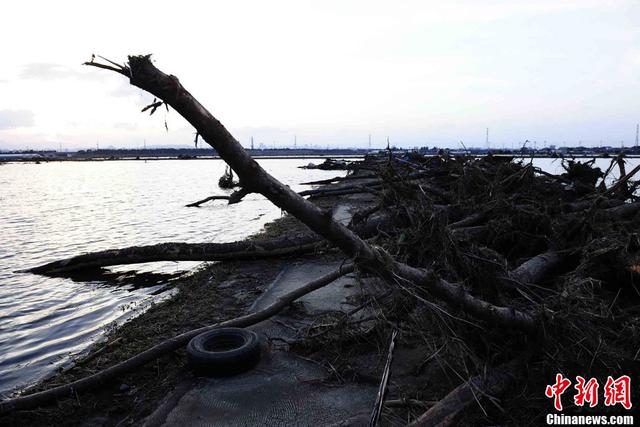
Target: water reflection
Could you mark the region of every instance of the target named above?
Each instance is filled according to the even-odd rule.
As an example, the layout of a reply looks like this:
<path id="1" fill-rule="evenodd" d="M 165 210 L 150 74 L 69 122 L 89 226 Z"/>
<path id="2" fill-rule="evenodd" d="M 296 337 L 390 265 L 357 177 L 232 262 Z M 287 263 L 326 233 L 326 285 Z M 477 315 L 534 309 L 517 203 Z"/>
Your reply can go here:
<path id="1" fill-rule="evenodd" d="M 242 203 L 228 206 L 223 202 L 214 202 L 199 208 L 184 208 L 186 204 L 213 194 L 229 194 L 217 188 L 217 182 L 225 167 L 220 160 L 148 161 L 128 161 L 25 164 L 4 164 L 0 169 L 0 220 L 2 235 L 0 252 L 0 393 L 8 393 L 15 387 L 37 380 L 57 366 L 71 353 L 79 352 L 99 336 L 105 325 L 125 317 L 133 310 L 164 294 L 167 284 L 200 263 L 168 262 L 111 268 L 98 276 L 84 275 L 71 278 L 49 278 L 15 271 L 86 252 L 130 246 L 176 241 L 191 242 L 223 242 L 237 240 L 259 231 L 264 224 L 280 216 L 280 211 L 259 195 L 248 195 Z M 344 172 L 297 169 L 309 159 L 260 160 L 263 167 L 297 191 L 304 189 L 297 183 L 336 176 Z M 133 268 L 140 274 L 130 273 Z"/>

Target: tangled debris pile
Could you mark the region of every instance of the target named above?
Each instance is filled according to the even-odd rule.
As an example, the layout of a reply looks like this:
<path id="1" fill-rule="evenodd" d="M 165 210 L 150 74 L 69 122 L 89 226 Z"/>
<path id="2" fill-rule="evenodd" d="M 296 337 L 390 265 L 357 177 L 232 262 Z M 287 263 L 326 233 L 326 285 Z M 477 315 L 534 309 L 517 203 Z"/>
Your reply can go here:
<path id="1" fill-rule="evenodd" d="M 329 158 L 324 160 L 324 162 L 317 164 L 310 163 L 304 166 L 300 166 L 299 168 L 306 169 L 335 170 L 347 170 L 351 168 L 351 162 L 344 160 L 337 160 Z"/>
<path id="2" fill-rule="evenodd" d="M 553 409 L 551 401 L 544 396 L 545 386 L 552 383 L 557 372 L 569 377 L 597 378 L 602 386 L 609 377 L 639 374 L 640 321 L 637 317 L 640 295 L 637 283 L 640 274 L 639 203 L 633 194 L 636 184 L 629 181 L 634 172 L 624 175 L 623 159 L 614 159 L 606 175 L 619 163 L 624 177 L 608 188 L 605 173 L 588 162 L 563 161 L 564 173 L 556 177 L 537 168 L 531 162 L 502 157 L 425 157 L 414 155 L 403 159 L 367 158 L 359 168 L 373 170 L 384 179 L 375 192 L 380 203 L 355 218 L 362 223 L 375 216 L 386 218 L 370 242 L 381 247 L 395 259 L 414 267 L 431 269 L 448 282 L 461 284 L 465 291 L 497 306 L 514 308 L 537 319 L 534 330 L 529 335 L 516 328 L 498 327 L 474 318 L 460 308 L 441 302 L 428 288 L 393 277 L 370 300 L 373 316 L 359 321 L 332 312 L 318 319 L 292 348 L 327 365 L 335 380 L 377 381 L 381 373 L 379 363 L 392 330 L 398 330 L 398 360 L 391 372 L 391 386 L 384 413 L 387 422 L 402 424 L 417 417 L 461 383 L 472 389 L 466 398 L 429 411 L 432 422 L 463 415 L 468 422 L 521 423 L 525 420 L 538 421 Z M 569 395 L 564 404 L 576 413 L 588 413 L 589 409 L 574 406 Z M 376 369 L 371 368 L 370 352 L 378 353 Z"/>

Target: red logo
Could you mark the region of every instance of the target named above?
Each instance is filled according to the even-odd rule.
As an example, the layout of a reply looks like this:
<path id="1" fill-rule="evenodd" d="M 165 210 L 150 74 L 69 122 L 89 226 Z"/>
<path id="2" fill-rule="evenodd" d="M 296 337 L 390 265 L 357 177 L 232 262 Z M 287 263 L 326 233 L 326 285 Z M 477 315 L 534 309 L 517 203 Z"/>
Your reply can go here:
<path id="1" fill-rule="evenodd" d="M 619 403 L 626 409 L 630 409 L 632 406 L 630 395 L 630 377 L 625 375 L 615 380 L 609 376 L 604 388 L 605 394 L 605 406 L 613 406 Z"/>
<path id="2" fill-rule="evenodd" d="M 545 394 L 548 398 L 554 398 L 554 406 L 557 411 L 563 411 L 561 396 L 571 384 L 571 382 L 569 379 L 563 378 L 562 374 L 556 374 L 556 383 L 552 385 L 549 385 L 546 387 Z"/>
<path id="3" fill-rule="evenodd" d="M 631 409 L 632 405 L 630 392 L 631 388 L 631 380 L 629 376 L 624 375 L 615 380 L 609 375 L 607 381 L 604 387 L 604 402 L 605 406 L 614 406 L 620 403 L 626 410 Z M 596 378 L 592 378 L 587 381 L 582 376 L 576 376 L 574 403 L 578 406 L 584 406 L 587 402 L 591 408 L 598 405 L 598 394 L 599 384 Z M 548 385 L 545 390 L 545 395 L 549 398 L 553 398 L 554 406 L 557 411 L 563 411 L 561 395 L 565 393 L 572 383 L 569 379 L 558 373 L 554 384 Z"/>
<path id="4" fill-rule="evenodd" d="M 599 385 L 597 379 L 591 378 L 586 384 L 584 378 L 580 376 L 576 376 L 577 384 L 573 387 L 578 391 L 574 397 L 574 401 L 575 405 L 579 406 L 583 406 L 585 402 L 589 403 L 589 407 L 595 407 L 598 403 L 598 391 Z"/>

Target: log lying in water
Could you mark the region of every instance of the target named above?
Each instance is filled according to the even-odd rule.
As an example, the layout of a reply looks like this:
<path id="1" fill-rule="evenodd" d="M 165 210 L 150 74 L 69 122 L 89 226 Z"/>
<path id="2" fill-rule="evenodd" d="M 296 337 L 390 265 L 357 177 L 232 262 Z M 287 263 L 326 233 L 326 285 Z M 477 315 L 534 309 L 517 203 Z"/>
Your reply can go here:
<path id="1" fill-rule="evenodd" d="M 321 240 L 313 234 L 295 239 L 290 238 L 222 243 L 165 243 L 153 245 L 139 246 L 89 253 L 49 263 L 22 271 L 32 273 L 52 276 L 61 275 L 79 270 L 102 268 L 108 266 L 164 261 L 216 261 L 263 258 L 308 253 L 318 248 Z"/>
<path id="2" fill-rule="evenodd" d="M 171 261 L 217 261 L 251 259 L 296 255 L 308 253 L 320 248 L 323 243 L 322 239 L 316 235 L 311 234 L 293 238 L 283 238 L 251 241 L 247 240 L 227 243 L 165 243 L 153 245 L 128 247 L 88 253 L 61 260 L 56 261 L 32 268 L 20 271 L 51 276 L 58 276 L 81 270 L 95 269 L 110 266 L 152 262 Z M 354 227 L 354 231 L 360 236 L 366 238 L 377 234 L 378 230 L 390 225 L 394 219 L 389 215 L 371 215 L 366 220 Z"/>

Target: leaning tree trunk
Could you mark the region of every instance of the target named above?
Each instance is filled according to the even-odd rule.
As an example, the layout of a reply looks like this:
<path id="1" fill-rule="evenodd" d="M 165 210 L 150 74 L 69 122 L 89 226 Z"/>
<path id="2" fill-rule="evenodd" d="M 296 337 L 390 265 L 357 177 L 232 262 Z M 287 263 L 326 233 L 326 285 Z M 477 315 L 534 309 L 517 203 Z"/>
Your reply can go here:
<path id="1" fill-rule="evenodd" d="M 130 56 L 126 67 L 113 63 L 115 66 L 89 62 L 85 64 L 117 72 L 129 78 L 131 84 L 149 92 L 173 108 L 194 126 L 199 136 L 215 149 L 223 160 L 236 172 L 245 191 L 260 193 L 276 205 L 297 218 L 315 232 L 327 239 L 355 261 L 361 268 L 391 280 L 409 281 L 426 288 L 435 295 L 450 303 L 460 306 L 482 319 L 532 331 L 535 327 L 535 318 L 511 308 L 498 307 L 474 297 L 461 286 L 452 285 L 441 279 L 431 270 L 413 268 L 393 260 L 381 249 L 372 247 L 345 226 L 333 220 L 331 216 L 299 195 L 267 173 L 244 149 L 220 122 L 186 90 L 175 76 L 165 74 L 152 64 L 150 55 L 142 56 Z"/>

